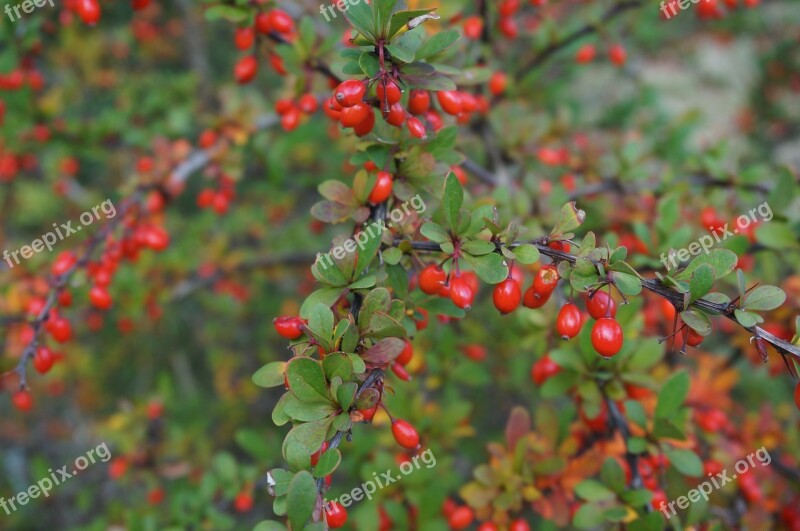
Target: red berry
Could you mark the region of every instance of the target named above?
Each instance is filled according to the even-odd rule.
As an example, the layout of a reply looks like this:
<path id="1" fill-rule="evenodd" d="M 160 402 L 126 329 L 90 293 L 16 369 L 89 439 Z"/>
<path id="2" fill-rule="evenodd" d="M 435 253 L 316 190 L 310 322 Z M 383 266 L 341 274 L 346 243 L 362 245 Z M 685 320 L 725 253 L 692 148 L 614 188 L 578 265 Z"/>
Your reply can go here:
<path id="1" fill-rule="evenodd" d="M 151 490 L 148 494 L 148 503 L 151 505 L 158 505 L 162 502 L 164 498 L 164 494 L 165 494 L 163 489 L 159 487 Z"/>
<path id="2" fill-rule="evenodd" d="M 505 36 L 510 39 L 515 39 L 519 34 L 519 28 L 515 19 L 510 17 L 501 17 L 498 23 L 498 27 Z"/>
<path id="3" fill-rule="evenodd" d="M 474 40 L 480 39 L 482 33 L 484 24 L 483 19 L 479 16 L 472 16 L 465 19 L 463 23 L 464 33 L 467 38 Z"/>
<path id="4" fill-rule="evenodd" d="M 300 122 L 301 115 L 300 108 L 293 106 L 285 112 L 281 117 L 281 125 L 284 130 L 288 132 L 296 129 Z"/>
<path id="5" fill-rule="evenodd" d="M 425 294 L 432 295 L 439 293 L 446 279 L 446 273 L 439 267 L 435 265 L 429 265 L 420 272 L 419 277 L 419 287 Z"/>
<path id="6" fill-rule="evenodd" d="M 70 340 L 72 336 L 71 326 L 68 320 L 64 318 L 53 318 L 47 322 L 46 327 L 48 331 L 55 340 L 60 343 L 64 343 Z"/>
<path id="7" fill-rule="evenodd" d="M 323 441 L 321 447 L 314 453 L 310 457 L 311 465 L 314 466 L 318 463 L 321 456 L 326 452 L 329 447 L 329 441 Z"/>
<path id="8" fill-rule="evenodd" d="M 521 519 L 516 520 L 512 521 L 509 527 L 509 531 L 530 531 L 530 527 L 527 522 Z"/>
<path id="9" fill-rule="evenodd" d="M 132 0 L 132 8 L 135 10 L 141 10 L 147 7 L 151 2 L 151 0 Z"/>
<path id="10" fill-rule="evenodd" d="M 626 52 L 624 46 L 617 44 L 613 44 L 609 49 L 609 57 L 611 62 L 617 66 L 621 66 L 625 64 L 626 60 Z"/>
<path id="11" fill-rule="evenodd" d="M 276 113 L 280 115 L 284 115 L 286 113 L 294 107 L 294 101 L 290 98 L 281 98 L 276 101 L 274 107 Z"/>
<path id="12" fill-rule="evenodd" d="M 235 47 L 241 50 L 246 50 L 253 46 L 255 38 L 255 32 L 253 26 L 248 26 L 246 27 L 240 27 L 235 30 Z"/>
<path id="13" fill-rule="evenodd" d="M 392 80 L 386 80 L 385 82 L 379 81 L 377 85 L 376 92 L 378 100 L 382 108 L 390 107 L 401 100 L 402 94 L 398 86 Z"/>
<path id="14" fill-rule="evenodd" d="M 258 64 L 256 57 L 252 55 L 247 55 L 240 59 L 235 66 L 234 71 L 234 77 L 239 84 L 247 84 L 254 78 L 257 72 Z"/>
<path id="15" fill-rule="evenodd" d="M 51 267 L 51 272 L 53 276 L 59 276 L 68 272 L 77 262 L 76 256 L 72 252 L 66 251 L 58 255 Z"/>
<path id="16" fill-rule="evenodd" d="M 33 401 L 30 393 L 26 390 L 19 390 L 12 395 L 12 402 L 15 408 L 22 412 L 26 412 L 30 411 L 33 405 Z"/>
<path id="17" fill-rule="evenodd" d="M 39 347 L 36 351 L 33 360 L 34 368 L 41 374 L 45 374 L 50 371 L 55 361 L 51 351 L 45 347 Z"/>
<path id="18" fill-rule="evenodd" d="M 342 505 L 335 501 L 333 501 L 328 503 L 325 509 L 325 517 L 328 527 L 333 528 L 340 528 L 346 523 L 348 515 L 346 510 Z"/>
<path id="19" fill-rule="evenodd" d="M 592 344 L 596 351 L 602 356 L 606 358 L 612 357 L 619 352 L 623 344 L 623 333 L 619 324 L 613 318 L 602 318 L 596 321 L 592 330 L 591 339 Z"/>
<path id="20" fill-rule="evenodd" d="M 595 46 L 591 44 L 588 44 L 581 47 L 576 54 L 575 58 L 576 62 L 581 63 L 586 63 L 590 62 L 595 58 L 596 52 Z"/>
<path id="21" fill-rule="evenodd" d="M 491 522 L 484 522 L 478 527 L 477 531 L 499 531 L 499 529 L 495 523 Z"/>
<path id="22" fill-rule="evenodd" d="M 439 91 L 437 94 L 437 99 L 442 109 L 447 113 L 455 116 L 462 112 L 462 108 L 461 97 L 457 91 Z"/>
<path id="23" fill-rule="evenodd" d="M 494 95 L 498 96 L 504 92 L 505 92 L 507 84 L 507 76 L 503 73 L 498 71 L 493 73 L 489 81 L 488 87 L 490 92 Z"/>
<path id="24" fill-rule="evenodd" d="M 404 366 L 408 364 L 411 360 L 413 356 L 413 346 L 409 340 L 405 340 L 405 345 L 404 349 L 401 353 L 396 359 L 395 361 L 399 363 Z"/>
<path id="25" fill-rule="evenodd" d="M 318 107 L 318 102 L 315 96 L 311 94 L 305 94 L 301 96 L 298 102 L 298 106 L 302 112 L 309 115 L 315 113 Z"/>
<path id="26" fill-rule="evenodd" d="M 582 325 L 582 319 L 580 311 L 574 303 L 571 302 L 564 305 L 559 312 L 556 323 L 556 330 L 563 339 L 569 339 L 577 336 L 581 329 Z"/>
<path id="27" fill-rule="evenodd" d="M 411 380 L 411 376 L 410 375 L 403 365 L 397 362 L 393 362 L 391 367 L 396 376 L 401 380 L 407 382 Z"/>
<path id="28" fill-rule="evenodd" d="M 399 127 L 405 122 L 406 118 L 406 114 L 405 110 L 400 103 L 396 103 L 390 107 L 389 112 L 383 114 L 385 121 L 391 125 Z"/>
<path id="29" fill-rule="evenodd" d="M 359 103 L 351 107 L 346 106 L 340 113 L 340 118 L 341 124 L 345 127 L 354 127 L 359 124 L 368 119 L 369 114 L 373 114 L 372 109 L 367 103 Z"/>
<path id="30" fill-rule="evenodd" d="M 421 120 L 415 117 L 409 117 L 407 123 L 407 127 L 411 135 L 416 138 L 421 139 L 425 139 L 427 135 L 425 127 Z"/>
<path id="31" fill-rule="evenodd" d="M 607 292 L 598 290 L 594 294 L 589 296 L 586 304 L 588 312 L 593 319 L 600 319 L 606 317 L 615 317 L 616 313 L 616 304 L 612 297 Z"/>
<path id="32" fill-rule="evenodd" d="M 284 11 L 279 9 L 271 10 L 268 15 L 269 27 L 273 30 L 279 33 L 291 33 L 294 29 L 294 20 Z"/>
<path id="33" fill-rule="evenodd" d="M 475 293 L 467 280 L 462 277 L 459 277 L 451 279 L 449 291 L 449 295 L 454 304 L 460 308 L 465 309 L 469 309 L 471 306 L 474 299 Z"/>
<path id="34" fill-rule="evenodd" d="M 542 385 L 546 380 L 560 372 L 561 369 L 547 354 L 541 358 L 532 366 L 531 373 L 531 380 L 538 385 Z"/>
<path id="35" fill-rule="evenodd" d="M 426 113 L 430 107 L 430 95 L 428 91 L 416 89 L 411 91 L 408 104 L 408 110 L 411 114 L 418 115 Z"/>
<path id="36" fill-rule="evenodd" d="M 521 0 L 503 0 L 499 5 L 498 10 L 499 14 L 503 17 L 508 17 L 512 15 L 518 11 L 521 4 Z"/>
<path id="37" fill-rule="evenodd" d="M 392 433 L 397 443 L 401 446 L 407 449 L 416 449 L 419 445 L 419 435 L 414 427 L 406 421 L 401 419 L 395 419 L 392 423 Z"/>
<path id="38" fill-rule="evenodd" d="M 112 298 L 104 286 L 94 286 L 90 290 L 89 297 L 91 304 L 97 308 L 104 310 L 110 308 L 112 304 Z"/>
<path id="39" fill-rule="evenodd" d="M 795 404 L 799 410 L 800 408 L 800 383 L 798 383 L 795 389 L 794 394 L 794 398 Z"/>
<path id="40" fill-rule="evenodd" d="M 365 119 L 353 127 L 353 130 L 357 136 L 362 137 L 371 132 L 375 124 L 375 113 L 370 109 Z"/>
<path id="41" fill-rule="evenodd" d="M 163 227 L 157 226 L 151 226 L 147 231 L 145 237 L 145 244 L 152 249 L 158 252 L 162 251 L 168 247 L 170 242 L 170 238 L 168 232 Z"/>
<path id="42" fill-rule="evenodd" d="M 162 402 L 158 401 L 153 401 L 148 404 L 147 409 L 147 415 L 150 420 L 154 420 L 159 418 L 162 416 L 164 407 Z"/>
<path id="43" fill-rule="evenodd" d="M 493 293 L 493 301 L 496 308 L 503 314 L 508 314 L 517 308 L 521 301 L 522 295 L 519 283 L 515 278 L 508 278 L 495 286 Z"/>
<path id="44" fill-rule="evenodd" d="M 474 361 L 482 361 L 486 358 L 487 354 L 487 349 L 483 345 L 473 344 L 465 345 L 462 349 L 463 353 L 469 358 Z"/>
<path id="45" fill-rule="evenodd" d="M 695 347 L 701 344 L 705 337 L 701 335 L 694 330 L 688 327 L 688 331 L 686 337 L 686 342 L 688 346 Z"/>
<path id="46" fill-rule="evenodd" d="M 234 507 L 236 511 L 242 513 L 247 512 L 251 510 L 253 506 L 253 499 L 252 495 L 248 492 L 241 492 L 235 497 L 234 502 Z"/>
<path id="47" fill-rule="evenodd" d="M 93 25 L 97 23 L 101 16 L 101 9 L 98 0 L 77 0 L 77 12 L 85 24 L 89 25 Z"/>
<path id="48" fill-rule="evenodd" d="M 265 35 L 270 33 L 272 31 L 271 22 L 271 18 L 268 13 L 262 12 L 256 15 L 255 22 L 255 27 L 258 32 Z"/>
<path id="49" fill-rule="evenodd" d="M 362 102 L 363 97 L 365 93 L 365 86 L 363 82 L 358 80 L 346 80 L 337 87 L 334 92 L 334 99 L 343 107 L 351 107 Z"/>
<path id="50" fill-rule="evenodd" d="M 374 204 L 384 203 L 391 195 L 393 187 L 393 178 L 391 173 L 384 171 L 378 172 L 376 182 L 368 198 L 368 201 Z"/>
<path id="51" fill-rule="evenodd" d="M 474 519 L 474 514 L 471 508 L 467 506 L 459 506 L 449 515 L 448 522 L 452 530 L 460 530 L 465 529 L 470 526 Z"/>
<path id="52" fill-rule="evenodd" d="M 273 322 L 274 327 L 278 334 L 287 339 L 293 340 L 297 339 L 303 335 L 303 327 L 304 323 L 302 319 L 298 317 L 282 316 L 274 319 Z"/>

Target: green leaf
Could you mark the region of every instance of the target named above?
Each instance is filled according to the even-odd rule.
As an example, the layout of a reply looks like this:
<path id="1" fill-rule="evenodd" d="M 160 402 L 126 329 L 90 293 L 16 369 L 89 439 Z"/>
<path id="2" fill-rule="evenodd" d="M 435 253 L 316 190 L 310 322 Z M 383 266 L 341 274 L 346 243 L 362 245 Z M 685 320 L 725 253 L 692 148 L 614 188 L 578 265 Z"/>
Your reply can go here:
<path id="1" fill-rule="evenodd" d="M 627 400 L 625 403 L 626 416 L 636 424 L 643 428 L 647 428 L 647 418 L 643 406 L 638 401 L 632 400 Z"/>
<path id="2" fill-rule="evenodd" d="M 646 489 L 636 489 L 634 490 L 630 490 L 622 493 L 622 498 L 625 503 L 633 507 L 642 507 L 647 504 L 652 500 L 653 493 Z"/>
<path id="3" fill-rule="evenodd" d="M 374 18 L 375 22 L 376 34 L 381 37 L 388 37 L 388 33 L 391 23 L 392 13 L 397 3 L 397 0 L 375 0 L 373 8 Z"/>
<path id="4" fill-rule="evenodd" d="M 429 39 L 424 42 L 418 49 L 416 53 L 416 59 L 426 59 L 440 53 L 449 47 L 459 39 L 460 35 L 458 31 L 451 30 L 437 33 Z"/>
<path id="5" fill-rule="evenodd" d="M 786 299 L 786 293 L 781 289 L 775 286 L 759 286 L 746 295 L 745 303 L 742 308 L 749 310 L 757 310 L 766 311 L 775 309 L 782 305 Z"/>
<path id="6" fill-rule="evenodd" d="M 540 254 L 538 250 L 534 245 L 528 244 L 523 244 L 511 250 L 519 264 L 520 263 L 526 265 L 535 263 L 539 260 Z"/>
<path id="7" fill-rule="evenodd" d="M 338 375 L 343 381 L 347 381 L 352 378 L 353 370 L 352 362 L 347 354 L 339 352 L 334 352 L 326 355 L 322 362 L 324 371 L 329 381 Z"/>
<path id="8" fill-rule="evenodd" d="M 698 477 L 702 475 L 704 470 L 702 461 L 695 453 L 690 450 L 678 449 L 667 447 L 665 451 L 671 465 L 675 467 L 678 471 L 685 475 L 693 477 Z"/>
<path id="9" fill-rule="evenodd" d="M 441 225 L 431 222 L 425 222 L 420 229 L 420 233 L 431 241 L 438 243 L 447 242 L 451 240 L 450 236 L 446 230 Z"/>
<path id="10" fill-rule="evenodd" d="M 560 236 L 576 229 L 582 224 L 585 219 L 585 212 L 576 207 L 576 202 L 573 201 L 564 205 L 561 210 L 559 218 L 555 226 L 551 232 L 550 236 Z"/>
<path id="11" fill-rule="evenodd" d="M 324 348 L 329 349 L 334 330 L 334 318 L 333 313 L 327 304 L 318 303 L 308 312 L 308 323 L 306 327 L 307 332 L 309 333 L 322 344 Z"/>
<path id="12" fill-rule="evenodd" d="M 782 222 L 770 221 L 772 222 L 760 224 L 755 230 L 756 240 L 764 246 L 774 250 L 783 251 L 800 247 L 797 236 L 797 230 Z"/>
<path id="13" fill-rule="evenodd" d="M 335 180 L 327 180 L 318 185 L 318 190 L 322 196 L 329 200 L 351 206 L 357 205 L 358 203 L 352 189 L 342 182 Z"/>
<path id="14" fill-rule="evenodd" d="M 636 454 L 640 454 L 646 451 L 647 447 L 647 441 L 640 437 L 632 437 L 628 439 L 627 449 L 631 453 Z"/>
<path id="15" fill-rule="evenodd" d="M 297 473 L 290 483 L 288 491 L 287 504 L 288 517 L 293 529 L 301 529 L 304 524 L 309 520 L 315 508 L 317 502 L 318 494 L 316 483 L 313 477 L 309 472 L 304 470 Z"/>
<path id="16" fill-rule="evenodd" d="M 364 329 L 368 326 L 374 314 L 379 311 L 388 312 L 390 307 L 391 297 L 389 292 L 386 288 L 380 287 L 371 291 L 364 300 L 358 318 L 358 327 Z"/>
<path id="17" fill-rule="evenodd" d="M 359 385 L 354 382 L 346 382 L 339 386 L 336 392 L 337 401 L 340 407 L 343 411 L 347 411 L 352 404 Z"/>
<path id="18" fill-rule="evenodd" d="M 638 295 L 642 290 L 641 279 L 636 276 L 616 271 L 612 271 L 610 275 L 618 289 L 625 295 Z"/>
<path id="19" fill-rule="evenodd" d="M 294 466 L 295 469 L 301 469 L 308 468 L 310 461 L 310 455 L 317 451 L 324 441 L 329 427 L 333 420 L 332 416 L 321 420 L 298 424 L 290 430 L 284 440 L 282 447 L 282 454 L 289 464 Z"/>
<path id="20" fill-rule="evenodd" d="M 372 9 L 366 2 L 361 1 L 355 4 L 350 4 L 344 15 L 350 23 L 361 35 L 374 42 L 377 36 L 377 30 L 374 19 Z"/>
<path id="21" fill-rule="evenodd" d="M 690 283 L 690 293 L 689 304 L 699 299 L 705 295 L 710 291 L 714 281 L 714 268 L 708 264 L 703 264 L 694 270 Z"/>
<path id="22" fill-rule="evenodd" d="M 301 318 L 308 319 L 311 313 L 311 309 L 315 307 L 319 304 L 329 307 L 339 298 L 342 293 L 342 289 L 337 287 L 328 287 L 319 289 L 311 293 L 306 299 L 300 309 L 299 313 Z"/>
<path id="23" fill-rule="evenodd" d="M 603 501 L 614 499 L 616 495 L 613 491 L 609 489 L 604 485 L 593 479 L 587 479 L 575 486 L 575 494 L 576 494 L 583 499 L 590 502 Z"/>
<path id="24" fill-rule="evenodd" d="M 453 172 L 448 174 L 445 183 L 445 187 L 442 199 L 442 206 L 445 217 L 451 229 L 456 230 L 458 223 L 459 213 L 463 203 L 463 188 Z"/>
<path id="25" fill-rule="evenodd" d="M 341 452 L 336 448 L 325 451 L 322 455 L 321 455 L 317 464 L 313 470 L 314 477 L 321 478 L 333 473 L 338 467 L 341 461 Z"/>
<path id="26" fill-rule="evenodd" d="M 323 369 L 319 361 L 306 357 L 295 357 L 287 363 L 287 377 L 291 393 L 302 401 L 307 402 L 321 401 L 330 402 L 331 400 Z"/>
<path id="27" fill-rule="evenodd" d="M 655 411 L 655 416 L 665 418 L 673 416 L 680 408 L 688 395 L 690 380 L 689 375 L 684 371 L 679 371 L 672 376 L 664 385 L 659 393 L 657 405 Z"/>
<path id="28" fill-rule="evenodd" d="M 286 414 L 294 421 L 308 422 L 320 420 L 329 416 L 335 412 L 334 404 L 327 402 L 303 402 L 291 393 L 286 401 L 284 409 Z"/>
<path id="29" fill-rule="evenodd" d="M 640 517 L 640 518 L 628 524 L 628 531 L 662 531 L 665 527 L 665 522 L 664 515 L 657 510 L 655 511 Z"/>
<path id="30" fill-rule="evenodd" d="M 253 374 L 252 380 L 255 385 L 266 388 L 276 387 L 284 384 L 284 378 L 286 370 L 286 362 L 277 361 L 266 364 Z"/>
<path id="31" fill-rule="evenodd" d="M 469 264 L 472 269 L 481 280 L 489 284 L 496 284 L 505 280 L 508 276 L 508 268 L 503 258 L 500 254 L 494 253 L 487 254 L 480 256 L 474 256 L 465 252 L 460 257 Z"/>
<path id="32" fill-rule="evenodd" d="M 286 531 L 286 527 L 282 523 L 270 520 L 269 521 L 265 520 L 258 523 L 253 529 L 253 531 Z"/>
<path id="33" fill-rule="evenodd" d="M 706 336 L 710 334 L 712 330 L 711 322 L 708 316 L 696 309 L 691 308 L 680 313 L 681 319 L 691 328 L 701 335 Z"/>
<path id="34" fill-rule="evenodd" d="M 624 491 L 626 487 L 625 476 L 623 469 L 614 458 L 608 457 L 603 463 L 601 470 L 601 478 L 602 482 L 614 491 L 618 493 Z"/>
<path id="35" fill-rule="evenodd" d="M 758 314 L 739 309 L 734 310 L 734 314 L 738 322 L 743 326 L 749 328 L 754 326 L 760 323 L 764 322 L 763 318 Z"/>
<path id="36" fill-rule="evenodd" d="M 599 526 L 605 522 L 602 505 L 589 502 L 581 505 L 575 513 L 573 519 L 572 524 L 579 529 L 590 529 Z"/>
<path id="37" fill-rule="evenodd" d="M 222 19 L 238 24 L 247 21 L 250 17 L 250 12 L 248 8 L 229 5 L 218 4 L 208 8 L 204 13 L 207 20 L 212 21 Z"/>
<path id="38" fill-rule="evenodd" d="M 448 298 L 436 298 L 427 299 L 418 305 L 433 314 L 449 316 L 451 317 L 462 318 L 466 316 L 466 311 L 458 307 Z"/>
<path id="39" fill-rule="evenodd" d="M 386 38 L 390 39 L 400 31 L 405 25 L 412 24 L 414 28 L 418 23 L 416 19 L 432 13 L 435 9 L 420 9 L 418 10 L 400 11 L 394 14 L 391 20 L 390 29 Z M 439 19 L 438 15 L 432 14 L 430 18 Z"/>
<path id="40" fill-rule="evenodd" d="M 369 274 L 362 277 L 349 285 L 348 288 L 352 290 L 363 289 L 367 289 L 376 285 L 377 279 L 376 275 L 372 274 Z M 393 248 L 388 251 L 397 251 L 399 256 L 402 257 L 402 253 L 398 248 Z M 384 258 L 387 256 L 384 254 Z"/>
<path id="41" fill-rule="evenodd" d="M 716 248 L 706 255 L 701 255 L 694 259 L 685 269 L 674 275 L 675 280 L 688 280 L 697 268 L 706 264 L 712 267 L 714 272 L 714 279 L 717 280 L 725 276 L 733 270 L 737 264 L 738 258 L 735 253 L 727 249 Z"/>
<path id="42" fill-rule="evenodd" d="M 487 254 L 496 250 L 495 244 L 491 242 L 483 240 L 471 240 L 462 244 L 461 249 L 465 252 L 475 256 L 479 256 Z"/>
<path id="43" fill-rule="evenodd" d="M 570 283 L 575 290 L 582 292 L 587 291 L 588 287 L 599 282 L 599 275 L 596 268 L 588 258 L 580 257 L 575 262 L 570 273 Z"/>

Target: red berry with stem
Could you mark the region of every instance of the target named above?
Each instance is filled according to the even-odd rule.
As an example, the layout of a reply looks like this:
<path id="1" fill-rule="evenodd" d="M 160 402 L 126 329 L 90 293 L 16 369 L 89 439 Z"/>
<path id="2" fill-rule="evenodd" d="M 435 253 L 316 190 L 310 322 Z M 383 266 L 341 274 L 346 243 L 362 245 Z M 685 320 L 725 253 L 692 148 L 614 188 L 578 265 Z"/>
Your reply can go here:
<path id="1" fill-rule="evenodd" d="M 396 127 L 400 127 L 404 123 L 406 119 L 406 112 L 400 103 L 396 103 L 391 105 L 388 113 L 384 113 L 383 115 L 386 122 Z"/>
<path id="2" fill-rule="evenodd" d="M 392 365 L 392 370 L 399 379 L 407 382 L 411 380 L 411 376 L 410 375 L 403 365 L 395 361 Z"/>
<path id="3" fill-rule="evenodd" d="M 374 186 L 368 198 L 368 201 L 374 204 L 384 203 L 391 195 L 393 187 L 393 177 L 391 173 L 384 171 L 377 172 L 377 178 Z"/>
<path id="4" fill-rule="evenodd" d="M 394 419 L 392 422 L 392 433 L 397 443 L 404 448 L 409 449 L 416 449 L 419 445 L 419 435 L 415 428 L 411 424 L 404 420 L 400 419 Z"/>
<path id="5" fill-rule="evenodd" d="M 414 115 L 420 115 L 426 113 L 430 107 L 430 96 L 429 91 L 417 89 L 411 91 L 408 104 L 408 111 Z"/>
<path id="6" fill-rule="evenodd" d="M 562 307 L 558 315 L 556 323 L 556 330 L 563 339 L 569 339 L 577 336 L 581 329 L 582 325 L 582 320 L 580 311 L 575 303 L 569 302 Z"/>
<path id="7" fill-rule="evenodd" d="M 419 287 L 425 294 L 432 295 L 439 293 L 446 279 L 446 273 L 438 265 L 429 265 L 422 270 L 419 275 Z"/>
<path id="8" fill-rule="evenodd" d="M 12 395 L 12 402 L 15 408 L 22 412 L 26 412 L 30 411 L 33 405 L 33 401 L 30 392 L 26 390 L 19 390 Z"/>
<path id="9" fill-rule="evenodd" d="M 606 358 L 612 357 L 619 352 L 623 344 L 623 332 L 618 322 L 611 318 L 601 318 L 594 324 L 591 335 L 591 342 L 596 351 L 602 356 Z"/>
<path id="10" fill-rule="evenodd" d="M 365 86 L 363 82 L 358 80 L 346 80 L 337 86 L 337 87 L 334 91 L 334 99 L 343 107 L 352 107 L 362 102 L 365 92 Z"/>
<path id="11" fill-rule="evenodd" d="M 39 347 L 34 355 L 33 362 L 36 371 L 41 374 L 45 374 L 50 371 L 55 361 L 53 354 L 47 347 Z"/>
<path id="12" fill-rule="evenodd" d="M 353 131 L 357 136 L 362 137 L 371 132 L 374 127 L 375 123 L 375 113 L 370 109 L 365 119 L 357 125 L 353 127 Z"/>
<path id="13" fill-rule="evenodd" d="M 474 519 L 474 514 L 471 508 L 467 506 L 459 506 L 448 516 L 448 523 L 453 530 L 460 530 L 465 529 L 471 525 Z"/>
<path id="14" fill-rule="evenodd" d="M 253 55 L 248 55 L 241 58 L 236 64 L 234 70 L 234 76 L 238 84 L 246 84 L 253 80 L 257 72 L 258 64 L 256 57 Z"/>
<path id="15" fill-rule="evenodd" d="M 287 339 L 293 340 L 297 339 L 303 335 L 303 330 L 304 322 L 300 317 L 282 316 L 274 319 L 273 321 L 273 325 L 278 334 Z"/>
<path id="16" fill-rule="evenodd" d="M 522 294 L 519 282 L 513 278 L 508 278 L 495 286 L 493 293 L 493 301 L 496 308 L 503 314 L 508 314 L 517 308 L 521 302 Z"/>
<path id="17" fill-rule="evenodd" d="M 556 267 L 552 265 L 547 265 L 542 267 L 534 278 L 533 288 L 535 293 L 540 297 L 548 296 L 554 291 L 557 286 L 559 278 Z"/>
<path id="18" fill-rule="evenodd" d="M 686 343 L 688 346 L 695 347 L 701 344 L 704 339 L 704 337 L 691 328 L 689 328 L 686 337 Z"/>
<path id="19" fill-rule="evenodd" d="M 97 308 L 103 310 L 110 308 L 112 304 L 112 299 L 106 288 L 102 286 L 94 286 L 90 289 L 89 298 L 92 305 Z"/>
<path id="20" fill-rule="evenodd" d="M 475 293 L 467 280 L 461 277 L 451 279 L 449 293 L 451 299 L 456 306 L 463 309 L 469 309 L 471 306 L 474 299 Z"/>
<path id="21" fill-rule="evenodd" d="M 283 33 L 285 34 L 293 32 L 294 28 L 294 21 L 285 11 L 278 9 L 274 9 L 268 13 L 270 28 L 279 33 Z"/>
<path id="22" fill-rule="evenodd" d="M 369 114 L 372 114 L 372 109 L 367 103 L 359 103 L 353 106 L 345 106 L 341 112 L 340 110 L 340 121 L 344 127 L 354 127 L 367 119 Z"/>
<path id="23" fill-rule="evenodd" d="M 561 368 L 547 354 L 541 358 L 532 366 L 531 373 L 531 380 L 538 385 L 542 385 L 546 380 L 560 372 Z"/>
<path id="24" fill-rule="evenodd" d="M 346 509 L 342 505 L 335 501 L 333 501 L 328 503 L 325 509 L 325 519 L 328 526 L 329 527 L 334 529 L 343 527 L 346 522 L 348 517 Z"/>
<path id="25" fill-rule="evenodd" d="M 401 100 L 402 94 L 397 84 L 390 80 L 386 80 L 385 83 L 380 81 L 378 82 L 376 91 L 377 97 L 382 109 L 385 109 L 386 105 L 390 107 Z"/>
<path id="26" fill-rule="evenodd" d="M 614 318 L 616 314 L 616 304 L 612 297 L 607 292 L 598 290 L 588 297 L 586 305 L 589 314 L 595 319 L 600 319 L 606 317 Z"/>

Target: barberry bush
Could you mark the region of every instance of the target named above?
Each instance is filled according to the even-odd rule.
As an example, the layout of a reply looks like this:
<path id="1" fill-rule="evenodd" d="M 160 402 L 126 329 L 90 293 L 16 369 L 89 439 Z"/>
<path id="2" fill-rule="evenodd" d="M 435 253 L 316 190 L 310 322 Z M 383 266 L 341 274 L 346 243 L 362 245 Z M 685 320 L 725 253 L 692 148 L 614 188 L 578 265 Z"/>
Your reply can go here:
<path id="1" fill-rule="evenodd" d="M 85 0 L 32 4 L 8 8 L 0 30 L 0 240 L 4 246 L 0 290 L 2 480 L 0 522 L 13 529 L 499 530 L 558 529 L 800 529 L 800 385 L 800 304 L 797 122 L 800 76 L 796 4 L 736 0 L 651 4 L 643 1 L 363 0 L 334 2 Z M 43 496 L 17 496 L 104 440 L 112 453 Z"/>

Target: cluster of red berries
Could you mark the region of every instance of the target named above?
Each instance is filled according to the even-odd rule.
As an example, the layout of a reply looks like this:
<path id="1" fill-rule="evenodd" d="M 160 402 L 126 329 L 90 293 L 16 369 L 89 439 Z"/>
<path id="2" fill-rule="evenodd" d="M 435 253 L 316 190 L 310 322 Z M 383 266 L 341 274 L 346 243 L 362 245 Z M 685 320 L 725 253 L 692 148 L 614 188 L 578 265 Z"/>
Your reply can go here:
<path id="1" fill-rule="evenodd" d="M 437 295 L 450 298 L 457 307 L 464 309 L 470 309 L 479 288 L 479 281 L 474 272 L 458 272 L 451 274 L 450 278 L 439 265 L 429 265 L 420 272 L 418 278 L 418 283 L 421 290 L 428 295 Z"/>
<path id="2" fill-rule="evenodd" d="M 281 124 L 283 129 L 288 132 L 293 130 L 298 126 L 303 115 L 312 115 L 318 110 L 319 104 L 317 98 L 313 94 L 307 93 L 298 98 L 296 101 L 290 98 L 279 99 L 275 104 L 275 111 L 281 118 Z"/>
<path id="3" fill-rule="evenodd" d="M 575 57 L 575 61 L 580 64 L 583 64 L 591 62 L 596 58 L 597 52 L 595 45 L 591 44 L 587 44 L 580 47 L 576 53 Z M 612 44 L 608 50 L 608 56 L 610 61 L 617 66 L 623 66 L 627 59 L 627 54 L 625 48 L 619 44 Z"/>
<path id="4" fill-rule="evenodd" d="M 596 321 L 592 329 L 591 338 L 592 345 L 601 357 L 610 358 L 617 354 L 623 345 L 623 334 L 620 325 L 614 318 L 616 314 L 616 304 L 613 299 L 607 292 L 597 290 L 587 297 L 586 306 L 589 313 Z M 570 301 L 560 309 L 556 323 L 556 331 L 564 339 L 571 339 L 578 335 L 583 325 L 583 316 L 575 303 Z"/>
<path id="5" fill-rule="evenodd" d="M 454 530 L 462 530 L 470 527 L 475 519 L 474 511 L 468 505 L 459 505 L 451 499 L 447 497 L 442 506 L 442 513 L 447 520 L 450 528 Z M 508 531 L 530 531 L 530 526 L 522 519 L 517 519 L 509 523 Z M 478 527 L 478 531 L 497 531 L 501 528 L 496 524 L 492 522 L 484 522 Z"/>
<path id="6" fill-rule="evenodd" d="M 223 174 L 219 177 L 217 189 L 207 188 L 202 189 L 198 195 L 196 201 L 199 208 L 211 208 L 219 216 L 226 214 L 230 207 L 230 203 L 236 196 L 235 187 L 235 183 L 230 177 Z"/>
<path id="7" fill-rule="evenodd" d="M 324 109 L 327 115 L 347 128 L 352 128 L 357 136 L 363 136 L 371 132 L 375 124 L 375 115 L 372 104 L 368 100 L 369 93 L 374 92 L 375 101 L 385 122 L 395 127 L 405 126 L 414 138 L 423 139 L 427 138 L 427 126 L 437 132 L 443 125 L 442 117 L 439 111 L 433 109 L 431 93 L 425 90 L 410 90 L 405 108 L 401 102 L 403 94 L 397 80 L 382 78 L 374 82 L 374 91 L 371 83 L 363 80 L 347 80 L 337 86 Z M 483 96 L 457 91 L 436 91 L 436 98 L 440 111 L 455 117 L 458 123 L 467 123 L 475 111 L 487 113 L 489 104 Z"/>
<path id="8" fill-rule="evenodd" d="M 274 9 L 261 12 L 256 16 L 254 26 L 237 29 L 234 36 L 235 46 L 241 50 L 249 50 L 256 42 L 256 34 L 265 35 L 275 34 L 280 35 L 283 40 L 290 41 L 295 40 L 295 24 L 290 15 L 281 9 Z M 255 53 L 242 56 L 234 67 L 234 77 L 239 84 L 246 84 L 254 79 L 258 70 L 258 59 Z M 270 53 L 270 64 L 281 76 L 286 74 L 281 58 L 276 54 Z"/>

